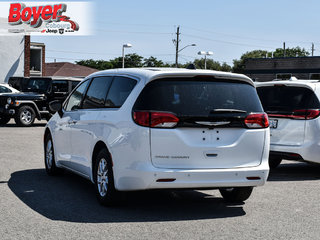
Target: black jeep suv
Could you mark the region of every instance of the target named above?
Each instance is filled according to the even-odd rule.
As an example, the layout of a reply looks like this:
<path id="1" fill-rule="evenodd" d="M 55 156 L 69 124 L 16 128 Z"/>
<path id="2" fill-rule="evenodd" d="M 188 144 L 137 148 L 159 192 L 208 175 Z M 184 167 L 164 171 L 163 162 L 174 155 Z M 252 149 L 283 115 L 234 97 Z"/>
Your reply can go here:
<path id="1" fill-rule="evenodd" d="M 49 103 L 54 100 L 58 100 L 63 101 L 73 89 L 83 78 L 55 77 L 32 77 L 23 79 L 23 83 L 21 84 L 20 93 L 14 93 L 2 94 L 0 97 L 0 124 L 7 124 L 11 118 L 14 118 L 16 123 L 21 126 L 30 126 L 34 123 L 35 117 L 39 120 L 44 119 L 49 120 L 53 113 L 49 111 Z"/>

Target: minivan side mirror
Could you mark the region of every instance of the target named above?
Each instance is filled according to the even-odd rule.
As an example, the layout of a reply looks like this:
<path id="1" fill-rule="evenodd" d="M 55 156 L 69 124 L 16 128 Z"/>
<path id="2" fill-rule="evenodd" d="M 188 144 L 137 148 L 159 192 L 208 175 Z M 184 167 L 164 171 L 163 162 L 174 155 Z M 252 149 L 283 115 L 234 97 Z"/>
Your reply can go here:
<path id="1" fill-rule="evenodd" d="M 53 101 L 49 103 L 49 107 L 50 111 L 54 112 L 58 112 L 58 113 L 61 118 L 63 114 L 62 109 L 62 102 L 58 100 L 54 100 L 56 101 Z"/>

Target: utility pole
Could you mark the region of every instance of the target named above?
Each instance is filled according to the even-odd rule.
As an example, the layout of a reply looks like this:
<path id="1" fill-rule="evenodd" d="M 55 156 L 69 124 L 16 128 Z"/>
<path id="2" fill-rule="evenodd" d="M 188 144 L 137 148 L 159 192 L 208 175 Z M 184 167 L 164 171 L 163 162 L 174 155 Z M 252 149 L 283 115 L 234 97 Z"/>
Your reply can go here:
<path id="1" fill-rule="evenodd" d="M 283 48 L 284 52 L 283 53 L 283 57 L 286 57 L 286 51 L 285 42 L 283 42 Z"/>
<path id="2" fill-rule="evenodd" d="M 176 39 L 173 39 L 173 41 L 176 47 L 176 55 L 175 64 L 178 69 L 178 59 L 179 45 L 180 39 L 179 41 L 180 30 L 180 26 L 178 26 L 177 29 L 176 35 Z"/>
<path id="3" fill-rule="evenodd" d="M 314 43 L 312 43 L 312 56 L 314 56 L 314 51 L 315 51 L 314 47 Z"/>

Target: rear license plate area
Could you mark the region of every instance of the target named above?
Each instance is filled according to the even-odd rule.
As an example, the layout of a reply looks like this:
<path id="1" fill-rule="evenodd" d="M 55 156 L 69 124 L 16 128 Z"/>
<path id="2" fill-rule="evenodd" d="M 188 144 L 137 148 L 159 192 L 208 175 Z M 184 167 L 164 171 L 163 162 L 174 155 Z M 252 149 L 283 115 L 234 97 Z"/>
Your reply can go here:
<path id="1" fill-rule="evenodd" d="M 278 127 L 278 120 L 276 119 L 271 119 L 269 120 L 270 126 L 270 128 L 275 129 Z"/>

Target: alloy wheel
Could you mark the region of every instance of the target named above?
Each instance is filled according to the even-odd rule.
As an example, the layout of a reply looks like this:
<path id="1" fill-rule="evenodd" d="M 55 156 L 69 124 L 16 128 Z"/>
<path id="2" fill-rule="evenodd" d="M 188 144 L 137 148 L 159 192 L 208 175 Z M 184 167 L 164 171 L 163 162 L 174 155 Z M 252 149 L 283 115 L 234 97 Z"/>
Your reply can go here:
<path id="1" fill-rule="evenodd" d="M 108 189 L 108 185 L 109 181 L 108 176 L 108 169 L 107 162 L 105 158 L 102 158 L 99 163 L 97 173 L 97 184 L 99 193 L 101 197 L 102 197 L 106 196 Z"/>

